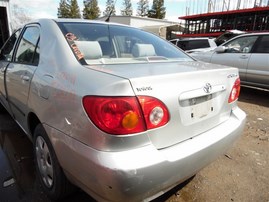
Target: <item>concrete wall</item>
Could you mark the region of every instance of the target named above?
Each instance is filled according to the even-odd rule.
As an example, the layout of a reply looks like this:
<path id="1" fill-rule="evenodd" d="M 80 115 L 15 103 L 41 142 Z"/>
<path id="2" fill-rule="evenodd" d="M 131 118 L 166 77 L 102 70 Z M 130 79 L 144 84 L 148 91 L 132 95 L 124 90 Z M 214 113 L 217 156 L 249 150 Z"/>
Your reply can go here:
<path id="1" fill-rule="evenodd" d="M 166 27 L 168 26 L 172 26 L 178 24 L 177 22 L 168 21 L 159 19 L 148 18 L 133 16 L 111 16 L 110 18 L 110 22 L 123 24 L 128 25 L 142 29 L 153 33 L 164 38 L 166 38 L 167 33 L 166 32 Z M 101 17 L 96 20 L 106 21 L 106 17 Z"/>
<path id="2" fill-rule="evenodd" d="M 169 25 L 176 24 L 176 22 L 173 22 L 159 19 L 147 18 L 140 17 L 134 16 L 111 16 L 110 18 L 110 22 L 118 23 L 128 25 L 139 28 L 143 27 L 154 26 L 165 26 Z M 106 17 L 102 17 L 100 18 L 96 19 L 98 20 L 105 21 L 106 19 Z"/>

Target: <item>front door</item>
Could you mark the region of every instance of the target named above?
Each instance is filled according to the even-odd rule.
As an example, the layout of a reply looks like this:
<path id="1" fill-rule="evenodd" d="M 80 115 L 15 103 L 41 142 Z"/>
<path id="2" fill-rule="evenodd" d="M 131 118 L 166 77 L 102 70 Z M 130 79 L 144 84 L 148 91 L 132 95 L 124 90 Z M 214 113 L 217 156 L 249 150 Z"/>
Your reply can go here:
<path id="1" fill-rule="evenodd" d="M 32 26 L 28 26 L 24 29 L 16 50 L 13 61 L 9 64 L 6 70 L 6 89 L 9 103 L 12 110 L 14 116 L 17 121 L 24 127 L 26 126 L 26 115 L 28 111 L 27 104 L 30 85 L 33 75 L 37 67 L 39 60 L 39 40 L 40 32 L 38 26 L 30 25 Z"/>
<path id="2" fill-rule="evenodd" d="M 0 57 L 0 101 L 8 110 L 9 108 L 7 100 L 6 88 L 5 84 L 6 82 L 5 73 L 6 75 L 6 70 L 8 66 L 12 60 L 12 58 L 16 43 L 19 37 L 20 33 L 21 30 L 17 30 L 7 41 L 3 47 L 2 46 Z"/>
<path id="3" fill-rule="evenodd" d="M 228 42 L 223 45 L 226 49 L 224 53 L 219 53 L 215 52 L 212 56 L 211 62 L 213 63 L 225 65 L 235 67 L 239 69 L 240 78 L 242 81 L 246 81 L 246 76 L 248 63 L 250 58 L 252 54 L 251 51 L 258 37 L 256 36 L 243 36 L 234 39 Z"/>

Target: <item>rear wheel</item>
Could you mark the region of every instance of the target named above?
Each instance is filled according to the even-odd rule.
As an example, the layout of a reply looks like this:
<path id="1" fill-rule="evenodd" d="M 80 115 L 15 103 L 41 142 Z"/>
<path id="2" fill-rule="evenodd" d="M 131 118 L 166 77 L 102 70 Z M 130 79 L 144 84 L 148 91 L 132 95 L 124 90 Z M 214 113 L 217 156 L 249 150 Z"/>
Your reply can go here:
<path id="1" fill-rule="evenodd" d="M 63 198 L 72 193 L 76 189 L 68 180 L 64 174 L 60 166 L 53 148 L 51 143 L 42 125 L 40 123 L 36 128 L 34 134 L 34 154 L 37 171 L 37 175 L 44 190 L 47 195 L 51 198 L 55 200 Z"/>
<path id="2" fill-rule="evenodd" d="M 2 104 L 0 102 L 0 111 L 1 113 L 6 111 L 6 110 Z"/>

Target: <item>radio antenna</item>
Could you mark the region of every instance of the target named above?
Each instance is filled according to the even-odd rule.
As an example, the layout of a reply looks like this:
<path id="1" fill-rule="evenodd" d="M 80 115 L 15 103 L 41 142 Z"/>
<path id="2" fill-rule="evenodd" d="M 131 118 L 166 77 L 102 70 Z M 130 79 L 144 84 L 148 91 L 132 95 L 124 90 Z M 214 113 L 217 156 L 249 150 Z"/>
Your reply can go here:
<path id="1" fill-rule="evenodd" d="M 105 21 L 105 22 L 109 22 L 110 20 L 110 18 L 114 9 L 115 9 L 115 5 L 117 1 L 118 0 L 115 0 L 114 4 L 110 11 L 108 16 Z"/>

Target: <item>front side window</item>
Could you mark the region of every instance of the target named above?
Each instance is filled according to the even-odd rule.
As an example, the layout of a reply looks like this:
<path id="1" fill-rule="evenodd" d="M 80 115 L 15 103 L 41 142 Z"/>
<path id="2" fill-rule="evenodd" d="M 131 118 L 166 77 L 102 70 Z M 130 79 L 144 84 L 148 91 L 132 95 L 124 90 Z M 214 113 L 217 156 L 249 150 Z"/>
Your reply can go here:
<path id="1" fill-rule="evenodd" d="M 156 62 L 166 62 L 174 60 L 194 61 L 184 53 L 165 40 L 162 39 L 153 34 L 134 28 L 123 26 L 93 23 L 79 23 L 65 22 L 58 24 L 64 35 L 75 55 L 79 61 L 84 61 L 88 64 L 97 63 L 107 64 L 126 63 Z"/>
<path id="2" fill-rule="evenodd" d="M 18 47 L 15 57 L 15 62 L 19 63 L 36 65 L 38 64 L 39 56 L 39 49 L 38 45 L 40 33 L 39 28 L 35 26 L 31 26 L 26 28 L 20 41 Z"/>
<path id="3" fill-rule="evenodd" d="M 246 37 L 241 37 L 234 40 L 224 45 L 226 48 L 226 52 L 229 53 L 249 53 L 251 50 L 258 37 L 259 36 L 244 36 Z"/>
<path id="4" fill-rule="evenodd" d="M 16 41 L 18 40 L 21 30 L 17 30 L 7 41 L 1 50 L 1 54 L 0 58 L 1 60 L 10 61 L 12 60 L 12 56 L 15 48 Z"/>

